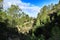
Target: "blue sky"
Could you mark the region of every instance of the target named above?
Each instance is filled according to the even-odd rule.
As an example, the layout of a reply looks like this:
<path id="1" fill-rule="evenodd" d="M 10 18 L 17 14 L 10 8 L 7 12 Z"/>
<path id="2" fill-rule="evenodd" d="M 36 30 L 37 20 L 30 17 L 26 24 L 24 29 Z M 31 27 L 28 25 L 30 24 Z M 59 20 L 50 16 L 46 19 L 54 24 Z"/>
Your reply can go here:
<path id="1" fill-rule="evenodd" d="M 58 3 L 59 0 L 20 0 L 23 2 L 32 4 L 38 6 L 42 7 L 44 5 L 48 5 L 52 3 L 54 4 Z"/>
<path id="2" fill-rule="evenodd" d="M 35 17 L 37 17 L 37 15 L 40 9 L 45 5 L 49 5 L 52 4 L 50 3 L 57 4 L 59 0 L 4 0 L 4 7 L 5 9 L 11 6 L 11 4 L 18 5 L 22 10 L 23 11 L 30 16 Z"/>

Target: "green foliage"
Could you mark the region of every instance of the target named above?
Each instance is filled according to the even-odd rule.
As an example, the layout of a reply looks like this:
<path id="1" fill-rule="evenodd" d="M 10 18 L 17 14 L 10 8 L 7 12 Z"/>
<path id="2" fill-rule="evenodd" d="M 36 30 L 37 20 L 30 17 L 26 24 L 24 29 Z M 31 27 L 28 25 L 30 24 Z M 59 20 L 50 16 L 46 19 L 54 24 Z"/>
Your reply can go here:
<path id="1" fill-rule="evenodd" d="M 0 2 L 3 2 L 3 0 L 0 0 Z"/>
<path id="2" fill-rule="evenodd" d="M 60 7 L 60 2 L 57 4 L 54 5 L 52 4 L 48 6 L 45 6 L 40 10 L 40 13 L 39 12 L 37 18 L 36 18 L 36 24 L 35 27 L 37 27 L 35 28 L 35 32 L 38 27 L 42 28 L 42 30 L 46 30 L 44 29 L 44 26 L 45 28 L 48 29 L 48 28 L 46 28 L 46 27 L 53 27 L 52 29 L 50 29 L 51 35 L 52 37 L 49 40 L 57 40 L 58 39 L 59 40 L 59 37 L 60 37 L 59 33 L 60 34 L 60 32 L 59 32 L 60 30 L 59 30 L 59 26 L 60 26 L 59 24 L 60 24 L 59 22 L 60 22 L 60 21 L 57 21 L 60 20 L 59 17 L 60 17 L 60 8 L 59 7 Z M 45 37 L 42 37 L 42 39 L 41 39 L 41 36 L 40 39 L 38 38 L 40 40 L 41 39 L 41 40 L 45 40 Z M 44 35 L 45 32 L 42 33 L 41 35 L 43 34 Z M 55 13 L 57 13 L 56 15 Z M 56 21 L 57 23 L 55 23 Z M 39 35 L 37 34 L 37 35 Z M 56 36 L 58 36 L 56 37 Z M 51 19 L 52 19 L 52 20 Z M 53 25 L 54 25 L 54 26 Z M 59 26 L 58 26 L 59 25 Z M 46 26 L 46 27 L 45 26 Z M 37 32 L 38 32 L 38 31 Z M 45 34 L 46 35 L 46 34 Z"/>
<path id="3" fill-rule="evenodd" d="M 14 28 L 17 28 L 18 31 L 17 33 L 17 35 L 18 33 L 22 33 L 21 35 L 23 34 L 24 35 L 25 35 L 24 38 L 26 38 L 24 40 L 26 39 L 26 40 L 48 40 L 49 39 L 49 40 L 55 40 L 57 38 L 59 39 L 60 38 L 60 2 L 57 4 L 54 5 L 52 3 L 51 5 L 45 6 L 43 8 L 41 8 L 40 12 L 38 13 L 37 18 L 32 18 L 32 17 L 29 17 L 29 15 L 26 14 L 26 13 L 22 12 L 22 10 L 17 5 L 11 5 L 11 7 L 7 9 L 7 11 L 0 10 L 0 22 L 1 22 L 1 24 L 4 24 L 5 26 L 2 25 L 5 28 L 6 25 L 6 29 L 5 29 L 6 32 L 6 29 L 10 32 L 12 32 L 13 31 L 13 28 L 16 31 Z M 37 32 L 34 31 L 39 30 Z M 38 29 L 39 27 L 40 29 Z M 4 29 L 2 29 L 3 31 Z M 36 35 L 38 35 L 37 37 Z M 39 32 L 41 32 L 39 33 Z M 36 34 L 36 33 L 38 33 Z M 27 34 L 29 34 L 27 35 Z M 26 36 L 28 36 L 26 37 Z M 1 1 L 1 0 L 0 0 Z M 2 4 L 1 4 L 2 5 Z M 35 19 L 35 20 L 34 20 Z M 0 25 L 1 26 L 1 25 Z M 1 28 L 0 28 L 1 29 Z M 11 29 L 12 29 L 12 30 Z M 10 31 L 11 30 L 11 31 Z M 20 35 L 19 36 L 20 36 Z M 52 36 L 52 37 L 51 37 Z M 58 38 L 59 37 L 59 38 Z"/>

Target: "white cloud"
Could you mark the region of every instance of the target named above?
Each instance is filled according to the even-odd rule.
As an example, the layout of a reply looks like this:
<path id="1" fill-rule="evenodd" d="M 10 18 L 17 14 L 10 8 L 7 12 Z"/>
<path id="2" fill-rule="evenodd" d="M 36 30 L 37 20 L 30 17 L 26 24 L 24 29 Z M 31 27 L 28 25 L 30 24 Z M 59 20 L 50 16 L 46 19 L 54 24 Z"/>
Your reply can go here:
<path id="1" fill-rule="evenodd" d="M 40 7 L 34 5 L 29 3 L 25 3 L 20 0 L 4 0 L 4 7 L 5 9 L 11 6 L 11 4 L 18 5 L 22 10 L 28 14 L 30 15 L 28 16 L 36 17 L 38 12 L 39 12 Z"/>

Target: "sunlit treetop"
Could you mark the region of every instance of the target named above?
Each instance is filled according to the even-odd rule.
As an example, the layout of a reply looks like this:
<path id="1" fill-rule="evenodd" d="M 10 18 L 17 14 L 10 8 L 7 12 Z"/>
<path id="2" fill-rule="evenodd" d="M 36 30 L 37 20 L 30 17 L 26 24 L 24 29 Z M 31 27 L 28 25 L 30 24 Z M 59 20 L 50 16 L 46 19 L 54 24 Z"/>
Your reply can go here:
<path id="1" fill-rule="evenodd" d="M 3 0 L 0 0 L 0 2 L 3 2 Z"/>

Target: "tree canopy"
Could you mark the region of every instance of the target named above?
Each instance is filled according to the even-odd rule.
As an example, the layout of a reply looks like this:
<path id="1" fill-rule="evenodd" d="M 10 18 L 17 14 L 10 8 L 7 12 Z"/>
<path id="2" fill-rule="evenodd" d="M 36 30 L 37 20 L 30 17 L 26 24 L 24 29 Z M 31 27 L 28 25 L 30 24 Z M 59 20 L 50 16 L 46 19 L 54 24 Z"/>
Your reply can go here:
<path id="1" fill-rule="evenodd" d="M 58 4 L 55 4 L 55 5 L 52 4 L 47 6 L 46 5 L 41 8 L 39 13 L 38 13 L 37 18 L 30 17 L 28 14 L 26 14 L 25 12 L 23 12 L 21 8 L 19 8 L 19 6 L 16 5 L 11 5 L 11 7 L 9 7 L 6 11 L 3 9 L 3 6 L 2 7 L 3 10 L 1 10 L 1 8 L 0 8 L 0 34 L 1 35 L 0 38 L 1 38 L 1 40 L 6 40 L 6 39 L 9 40 L 9 37 L 10 39 L 13 39 L 13 38 L 15 39 L 16 38 L 20 40 L 60 40 L 60 0 Z M 0 3 L 3 2 L 3 0 L 0 0 Z M 0 4 L 0 6 L 4 4 Z M 17 35 L 15 36 L 15 35 Z M 3 10 L 4 10 L 4 11 Z"/>

